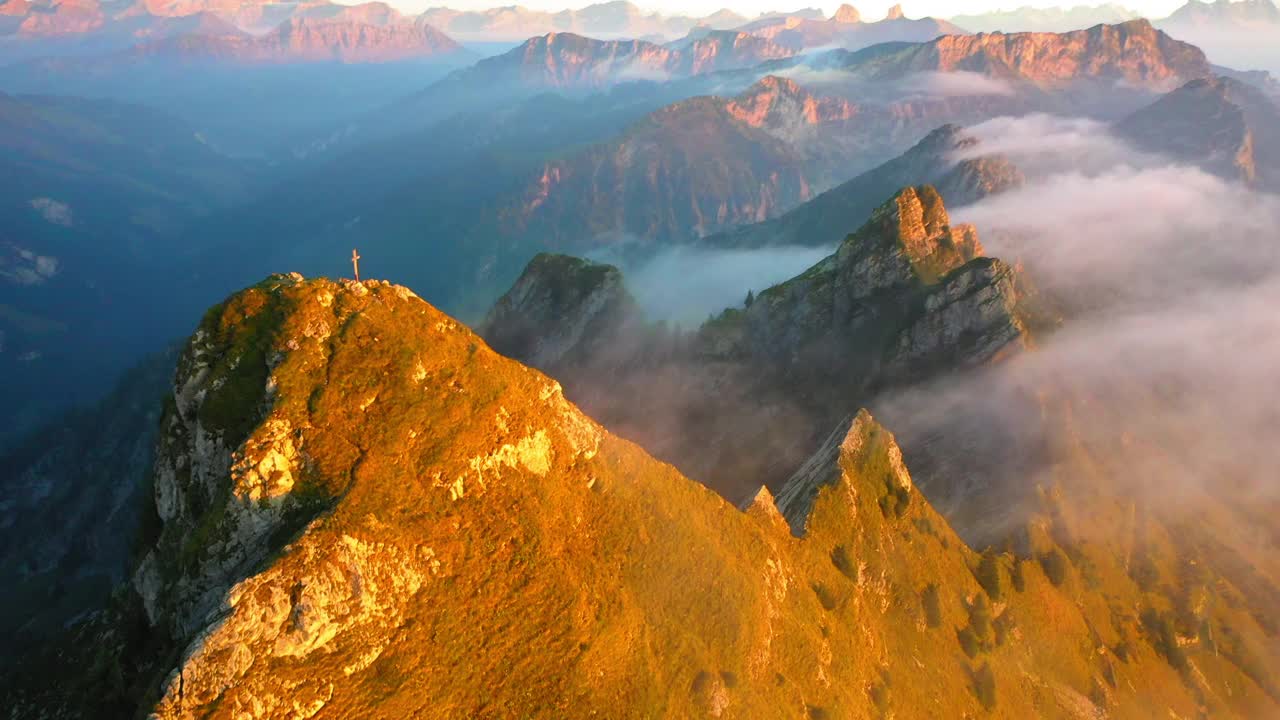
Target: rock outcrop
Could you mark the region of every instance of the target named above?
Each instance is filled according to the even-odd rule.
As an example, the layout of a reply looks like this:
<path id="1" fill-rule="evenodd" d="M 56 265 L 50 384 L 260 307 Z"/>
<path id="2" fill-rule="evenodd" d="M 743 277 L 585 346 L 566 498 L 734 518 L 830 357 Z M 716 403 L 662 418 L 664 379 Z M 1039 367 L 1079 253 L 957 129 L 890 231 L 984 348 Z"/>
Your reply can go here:
<path id="1" fill-rule="evenodd" d="M 873 213 L 870 220 L 842 243 L 837 252 L 798 277 L 760 293 L 755 302 L 730 323 L 738 332 L 729 352 L 778 367 L 785 376 L 865 390 L 878 383 L 914 376 L 942 367 L 956 367 L 987 361 L 1009 345 L 1026 341 L 1027 328 L 1018 308 L 1019 290 L 1014 270 L 999 260 L 981 257 L 982 249 L 973 226 L 952 226 L 940 195 L 931 185 L 903 190 Z M 714 347 L 724 347 L 714 326 L 704 332 Z"/>
<path id="2" fill-rule="evenodd" d="M 547 369 L 600 356 L 621 340 L 620 336 L 643 326 L 640 310 L 623 284 L 622 273 L 615 267 L 561 255 L 540 254 L 531 261 L 515 284 L 491 309 L 478 331 L 495 350 L 538 368 Z"/>

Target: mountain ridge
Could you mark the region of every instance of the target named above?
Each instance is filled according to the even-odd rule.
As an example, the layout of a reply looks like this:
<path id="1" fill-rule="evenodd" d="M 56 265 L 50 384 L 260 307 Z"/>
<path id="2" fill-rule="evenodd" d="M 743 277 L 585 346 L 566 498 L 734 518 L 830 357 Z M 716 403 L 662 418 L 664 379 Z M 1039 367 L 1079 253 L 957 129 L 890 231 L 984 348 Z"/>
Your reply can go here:
<path id="1" fill-rule="evenodd" d="M 1109 615 L 1082 601 L 1102 597 L 1049 532 L 1031 533 L 1029 554 L 970 550 L 914 486 L 894 436 L 864 411 L 834 427 L 832 444 L 773 498 L 761 490 L 742 512 L 598 426 L 564 399 L 557 382 L 495 354 L 474 335 L 400 286 L 275 276 L 211 309 L 182 354 L 161 432 L 154 501 L 160 524 L 148 531 L 134 588 L 147 611 L 134 626 L 108 612 L 77 628 L 63 663 L 107 640 L 125 650 L 110 662 L 85 662 L 63 695 L 0 685 L 14 710 L 70 719 L 82 703 L 114 701 L 160 718 L 234 714 L 395 717 L 425 701 L 469 715 L 497 705 L 522 715 L 542 708 L 752 717 L 782 707 L 830 718 L 933 706 L 948 714 L 1077 718 L 1082 711 L 1139 717 L 1154 705 L 1185 714 L 1204 703 L 1227 717 L 1269 706 L 1249 677 L 1232 670 L 1230 700 L 1179 679 L 1170 613 Z M 1209 667 L 1215 653 L 1194 639 L 1182 652 Z M 1131 581 L 1107 586 L 1123 602 L 1144 602 Z M 906 682 L 921 664 L 932 669 L 929 683 Z"/>

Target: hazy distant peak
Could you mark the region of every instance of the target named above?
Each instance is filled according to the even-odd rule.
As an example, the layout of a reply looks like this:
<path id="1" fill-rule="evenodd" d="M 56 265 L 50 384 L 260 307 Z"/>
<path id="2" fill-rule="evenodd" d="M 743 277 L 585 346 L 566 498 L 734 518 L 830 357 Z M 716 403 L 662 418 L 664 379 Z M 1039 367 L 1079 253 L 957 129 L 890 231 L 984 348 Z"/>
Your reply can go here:
<path id="1" fill-rule="evenodd" d="M 859 11 L 854 7 L 848 4 L 842 4 L 831 18 L 832 21 L 842 23 L 858 23 L 862 22 L 862 17 Z"/>
<path id="2" fill-rule="evenodd" d="M 1232 23 L 1280 23 L 1280 10 L 1272 0 L 1216 0 L 1209 2 L 1198 0 L 1189 0 L 1186 4 L 1164 21 L 1171 24 Z"/>
<path id="3" fill-rule="evenodd" d="M 890 21 L 904 19 L 905 15 L 902 7 L 900 4 L 896 4 L 890 8 L 885 19 Z"/>

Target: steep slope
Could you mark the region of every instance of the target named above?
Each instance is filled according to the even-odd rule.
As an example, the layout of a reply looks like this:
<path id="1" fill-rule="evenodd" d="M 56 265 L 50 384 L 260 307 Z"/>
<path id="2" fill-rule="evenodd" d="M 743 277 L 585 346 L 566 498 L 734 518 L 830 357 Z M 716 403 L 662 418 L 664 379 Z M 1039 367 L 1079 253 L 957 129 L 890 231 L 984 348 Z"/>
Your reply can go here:
<path id="1" fill-rule="evenodd" d="M 1118 124 L 1119 133 L 1143 149 L 1164 154 L 1181 161 L 1192 162 L 1217 175 L 1272 191 L 1280 189 L 1280 108 L 1258 89 L 1235 80 L 1216 77 L 1190 82 Z"/>
<path id="2" fill-rule="evenodd" d="M 778 217 L 709 236 L 700 242 L 710 245 L 724 247 L 759 247 L 771 245 L 832 245 L 871 214 L 884 197 L 901 187 L 919 184 L 934 184 L 952 206 L 966 205 L 988 196 L 1020 186 L 1023 181 L 1021 172 L 1002 156 L 985 156 L 956 162 L 954 153 L 974 146 L 978 141 L 957 125 L 946 125 L 932 132 L 904 154 L 831 189 Z"/>
<path id="3" fill-rule="evenodd" d="M 82 652 L 133 632 L 133 649 L 171 635 L 172 655 L 153 646 L 152 672 L 135 679 L 115 661 L 52 680 L 79 690 L 54 702 L 32 684 L 6 698 L 13 713 L 73 718 L 78 705 L 122 697 L 150 717 L 403 717 L 425 708 L 446 716 L 567 714 L 762 717 L 784 708 L 809 718 L 902 715 L 1076 718 L 1098 715 L 1145 717 L 1153 707 L 1183 715 L 1194 713 L 1199 698 L 1155 650 L 1167 639 L 1129 615 L 1094 624 L 1089 605 L 1103 596 L 1053 562 L 972 553 L 914 488 L 894 436 L 862 412 L 781 493 L 778 505 L 762 490 L 743 513 L 601 428 L 564 400 L 555 381 L 492 353 L 478 338 L 404 289 L 379 283 L 312 281 L 276 276 L 212 309 L 182 355 L 157 457 L 155 506 L 163 522 L 134 580 L 146 615 L 139 628 L 79 632 Z M 1207 707 L 1223 718 L 1271 708 L 1250 681 L 1235 670 L 1221 677 L 1236 693 Z M 1117 585 L 1121 602 L 1133 598 L 1129 586 Z M 930 682 L 912 682 L 924 666 Z"/>

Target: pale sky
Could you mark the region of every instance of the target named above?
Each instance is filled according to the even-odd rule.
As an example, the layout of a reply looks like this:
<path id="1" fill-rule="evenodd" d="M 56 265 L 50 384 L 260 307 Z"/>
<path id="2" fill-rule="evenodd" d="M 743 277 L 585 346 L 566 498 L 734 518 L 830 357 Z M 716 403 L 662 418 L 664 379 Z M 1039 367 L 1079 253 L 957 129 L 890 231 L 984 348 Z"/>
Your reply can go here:
<path id="1" fill-rule="evenodd" d="M 704 15 L 725 7 L 747 16 L 753 16 L 765 11 L 790 10 L 805 7 L 821 7 L 830 15 L 840 3 L 827 0 L 695 0 L 631 0 L 646 10 L 658 11 L 668 15 Z M 1105 4 L 1097 0 L 1064 3 L 1060 0 L 903 0 L 902 4 L 908 17 L 936 16 L 947 17 L 1029 6 L 1044 7 Z M 403 3 L 418 6 L 442 6 L 468 10 L 516 4 L 540 10 L 557 10 L 584 6 L 600 0 L 408 0 Z M 1183 4 L 1185 0 L 1117 0 L 1116 4 L 1130 8 L 1152 18 L 1164 18 Z M 882 18 L 896 0 L 854 0 L 851 4 L 858 8 L 867 20 Z M 391 0 L 392 5 L 402 4 Z"/>

